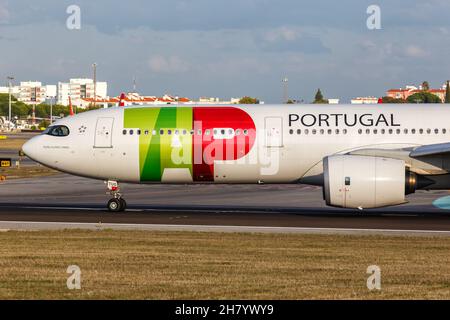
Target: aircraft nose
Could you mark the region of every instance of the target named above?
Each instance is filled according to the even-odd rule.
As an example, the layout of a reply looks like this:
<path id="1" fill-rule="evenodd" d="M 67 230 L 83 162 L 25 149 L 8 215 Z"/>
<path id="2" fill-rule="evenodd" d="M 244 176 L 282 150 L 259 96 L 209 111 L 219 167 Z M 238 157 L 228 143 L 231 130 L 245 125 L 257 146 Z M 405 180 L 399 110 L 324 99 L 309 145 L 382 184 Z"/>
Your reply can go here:
<path id="1" fill-rule="evenodd" d="M 40 137 L 38 136 L 30 139 L 22 146 L 22 150 L 21 151 L 28 157 L 33 160 L 39 161 L 39 151 L 41 146 L 39 145 L 38 141 Z"/>

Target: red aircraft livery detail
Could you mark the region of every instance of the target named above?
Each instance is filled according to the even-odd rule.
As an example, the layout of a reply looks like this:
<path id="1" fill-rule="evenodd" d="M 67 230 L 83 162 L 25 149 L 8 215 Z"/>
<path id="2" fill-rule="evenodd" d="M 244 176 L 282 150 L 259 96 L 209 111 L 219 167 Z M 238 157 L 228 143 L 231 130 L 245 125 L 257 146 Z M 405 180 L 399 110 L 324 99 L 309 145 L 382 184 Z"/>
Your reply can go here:
<path id="1" fill-rule="evenodd" d="M 200 136 L 194 135 L 193 148 L 193 181 L 214 181 L 214 160 L 236 160 L 247 155 L 253 146 L 256 138 L 256 127 L 251 117 L 244 111 L 240 109 L 231 107 L 193 107 L 193 128 L 196 132 L 201 129 L 204 135 Z M 229 134 L 231 128 L 232 135 Z"/>

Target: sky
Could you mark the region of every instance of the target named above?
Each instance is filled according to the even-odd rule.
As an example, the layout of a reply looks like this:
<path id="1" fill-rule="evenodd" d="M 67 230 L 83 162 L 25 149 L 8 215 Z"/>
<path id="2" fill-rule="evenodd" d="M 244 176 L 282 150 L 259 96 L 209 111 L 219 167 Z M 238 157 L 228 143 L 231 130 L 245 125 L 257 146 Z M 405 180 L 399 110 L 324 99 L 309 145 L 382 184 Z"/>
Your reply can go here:
<path id="1" fill-rule="evenodd" d="M 92 63 L 97 63 L 98 81 L 107 81 L 109 96 L 132 90 L 134 76 L 137 83 L 137 91 L 146 95 L 162 95 L 166 93 L 195 99 L 201 96 L 219 97 L 225 99 L 247 95 L 256 97 L 267 103 L 280 103 L 283 98 L 283 78 L 288 77 L 289 98 L 311 102 L 318 87 L 327 98 L 340 98 L 342 103 L 358 96 L 383 96 L 388 89 L 402 87 L 409 84 L 418 85 L 426 80 L 434 87 L 440 87 L 450 76 L 450 0 L 343 0 L 339 1 L 267 0 L 150 0 L 99 0 L 95 1 L 79 0 L 0 0 L 0 85 L 5 85 L 7 75 L 13 75 L 17 81 L 35 80 L 50 84 L 78 77 L 92 77 Z M 367 8 L 376 4 L 380 9 L 380 29 L 369 29 Z M 73 4 L 80 8 L 80 29 L 66 28 L 71 15 L 66 9 Z"/>

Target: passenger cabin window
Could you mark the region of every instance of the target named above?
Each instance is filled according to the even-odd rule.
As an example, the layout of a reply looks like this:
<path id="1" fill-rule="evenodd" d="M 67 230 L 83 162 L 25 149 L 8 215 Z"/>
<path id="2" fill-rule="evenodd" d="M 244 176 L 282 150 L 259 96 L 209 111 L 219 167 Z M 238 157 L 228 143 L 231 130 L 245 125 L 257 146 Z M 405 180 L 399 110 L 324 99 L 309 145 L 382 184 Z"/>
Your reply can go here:
<path id="1" fill-rule="evenodd" d="M 213 135 L 214 139 L 232 139 L 236 135 L 234 130 L 231 128 L 214 128 L 213 131 Z"/>
<path id="2" fill-rule="evenodd" d="M 48 135 L 61 137 L 68 136 L 70 132 L 68 126 L 58 125 L 56 126 L 51 126 L 46 129 L 43 133 L 44 134 L 48 134 Z"/>

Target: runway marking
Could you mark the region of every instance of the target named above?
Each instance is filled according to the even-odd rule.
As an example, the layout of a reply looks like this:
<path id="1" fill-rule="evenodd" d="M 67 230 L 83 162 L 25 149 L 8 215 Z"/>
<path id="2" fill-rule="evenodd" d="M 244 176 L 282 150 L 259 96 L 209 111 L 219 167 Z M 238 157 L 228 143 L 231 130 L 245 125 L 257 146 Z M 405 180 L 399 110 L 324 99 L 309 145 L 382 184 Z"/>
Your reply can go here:
<path id="1" fill-rule="evenodd" d="M 149 207 L 127 208 L 126 212 L 141 213 L 149 212 L 149 213 L 165 211 L 166 212 L 176 213 L 181 211 L 187 213 L 195 212 L 196 213 L 214 213 L 218 214 L 237 213 L 268 214 L 267 213 L 273 214 L 277 213 L 282 214 L 289 214 L 304 215 L 302 212 L 306 211 L 310 212 L 305 216 L 310 216 L 311 213 L 318 214 L 325 214 L 338 217 L 343 214 L 348 216 L 357 217 L 365 216 L 394 217 L 424 217 L 428 214 L 433 215 L 440 212 L 423 212 L 417 213 L 398 211 L 387 212 L 367 211 L 363 213 L 344 210 L 313 207 L 304 208 L 282 207 L 267 208 L 253 207 L 238 207 L 232 208 L 201 205 L 186 206 L 182 207 L 177 205 L 167 207 L 157 204 Z M 58 210 L 77 211 L 91 211 L 108 213 L 107 208 L 100 205 L 92 204 L 96 207 L 86 207 L 78 206 L 73 204 L 68 206 L 60 205 L 42 205 L 13 203 L 15 204 L 0 203 L 0 209 L 27 209 L 50 210 L 54 211 Z"/>
<path id="2" fill-rule="evenodd" d="M 24 206 L 22 207 L 14 207 L 17 208 L 31 209 L 35 209 L 60 210 L 96 210 L 94 211 L 106 210 L 106 207 L 105 209 L 99 208 L 79 207 L 67 207 L 49 206 Z"/>
<path id="3" fill-rule="evenodd" d="M 435 235 L 450 236 L 450 231 L 440 230 L 413 230 L 391 229 L 343 228 L 298 227 L 280 227 L 258 226 L 240 226 L 218 225 L 184 225 L 162 224 L 139 224 L 117 223 L 104 223 L 100 222 L 96 223 L 76 222 L 47 222 L 25 221 L 0 221 L 0 229 L 19 230 L 43 230 L 71 228 L 90 229 L 129 229 L 142 230 L 165 231 L 170 231 L 225 232 L 275 233 L 320 233 L 327 234 L 331 233 L 344 234 L 362 234 L 360 233 L 373 234 L 406 235 L 410 234 L 419 235 Z"/>
<path id="4" fill-rule="evenodd" d="M 105 208 L 101 208 L 97 207 L 98 208 L 82 207 L 69 207 L 49 206 L 50 207 L 42 206 L 29 206 L 17 207 L 17 206 L 13 208 L 35 209 L 39 209 L 56 210 L 73 210 L 92 211 L 105 211 L 107 210 L 106 206 Z M 141 212 L 145 210 L 143 209 L 126 209 L 126 211 L 135 212 Z"/>

